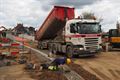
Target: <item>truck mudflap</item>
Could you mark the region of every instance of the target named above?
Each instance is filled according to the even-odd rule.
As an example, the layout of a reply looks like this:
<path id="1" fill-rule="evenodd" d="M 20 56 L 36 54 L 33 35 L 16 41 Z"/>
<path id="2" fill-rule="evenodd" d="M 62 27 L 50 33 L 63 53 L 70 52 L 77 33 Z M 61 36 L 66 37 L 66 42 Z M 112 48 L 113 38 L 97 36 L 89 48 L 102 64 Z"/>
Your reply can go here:
<path id="1" fill-rule="evenodd" d="M 99 50 L 74 50 L 73 55 L 84 56 L 93 56 L 99 54 L 101 51 L 101 49 L 97 49 Z"/>

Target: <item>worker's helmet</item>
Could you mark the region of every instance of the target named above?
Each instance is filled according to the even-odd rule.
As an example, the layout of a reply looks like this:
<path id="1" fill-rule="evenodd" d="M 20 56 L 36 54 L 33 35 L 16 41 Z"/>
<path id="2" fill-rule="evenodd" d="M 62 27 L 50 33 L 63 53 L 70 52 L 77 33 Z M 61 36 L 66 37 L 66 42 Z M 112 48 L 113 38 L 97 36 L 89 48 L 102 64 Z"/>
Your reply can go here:
<path id="1" fill-rule="evenodd" d="M 72 62 L 70 58 L 67 58 L 66 61 L 67 64 L 70 64 Z"/>

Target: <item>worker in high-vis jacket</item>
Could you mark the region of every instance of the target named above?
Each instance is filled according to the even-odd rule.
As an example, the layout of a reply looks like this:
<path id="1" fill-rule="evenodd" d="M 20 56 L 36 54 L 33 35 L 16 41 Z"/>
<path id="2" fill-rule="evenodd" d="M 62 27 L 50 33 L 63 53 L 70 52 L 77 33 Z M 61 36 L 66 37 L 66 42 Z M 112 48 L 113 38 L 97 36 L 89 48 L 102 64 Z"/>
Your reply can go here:
<path id="1" fill-rule="evenodd" d="M 60 70 L 59 69 L 64 67 L 65 64 L 70 64 L 72 62 L 70 58 L 62 57 L 58 57 L 60 58 L 56 58 L 49 64 L 41 64 L 42 69 L 56 70 Z"/>

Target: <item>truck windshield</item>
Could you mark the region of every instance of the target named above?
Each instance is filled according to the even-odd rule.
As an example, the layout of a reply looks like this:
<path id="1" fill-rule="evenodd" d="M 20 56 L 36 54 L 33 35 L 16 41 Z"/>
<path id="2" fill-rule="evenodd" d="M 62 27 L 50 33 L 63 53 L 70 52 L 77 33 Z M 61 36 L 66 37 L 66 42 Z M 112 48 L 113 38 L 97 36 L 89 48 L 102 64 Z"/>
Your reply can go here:
<path id="1" fill-rule="evenodd" d="M 78 33 L 83 34 L 96 34 L 101 32 L 101 28 L 99 24 L 95 23 L 85 23 L 87 24 L 83 23 L 85 24 L 77 24 L 77 26 L 75 26 L 79 29 L 78 30 L 77 29 Z"/>

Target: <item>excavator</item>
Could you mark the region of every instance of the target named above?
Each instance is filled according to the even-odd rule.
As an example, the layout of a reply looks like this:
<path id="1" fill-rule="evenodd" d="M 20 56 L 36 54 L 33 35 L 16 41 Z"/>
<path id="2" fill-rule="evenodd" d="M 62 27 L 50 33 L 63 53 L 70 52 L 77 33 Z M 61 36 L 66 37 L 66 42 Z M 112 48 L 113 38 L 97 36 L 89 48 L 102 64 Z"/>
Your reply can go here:
<path id="1" fill-rule="evenodd" d="M 110 29 L 109 32 L 109 40 L 111 47 L 111 49 L 116 48 L 120 48 L 120 23 L 118 21 L 116 27 L 118 28 L 114 29 Z"/>

